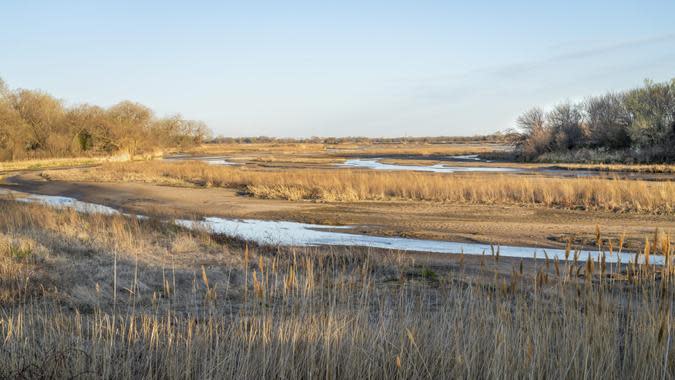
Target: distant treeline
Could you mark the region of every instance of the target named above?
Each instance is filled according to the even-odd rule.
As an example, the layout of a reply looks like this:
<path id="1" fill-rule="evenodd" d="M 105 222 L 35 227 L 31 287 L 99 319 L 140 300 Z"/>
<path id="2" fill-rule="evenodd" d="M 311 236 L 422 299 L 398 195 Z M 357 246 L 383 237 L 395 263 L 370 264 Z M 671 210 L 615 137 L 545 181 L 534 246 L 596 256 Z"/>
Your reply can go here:
<path id="1" fill-rule="evenodd" d="M 280 138 L 264 136 L 248 137 L 226 137 L 220 136 L 213 139 L 209 142 L 216 143 L 246 144 L 261 143 L 276 143 L 280 144 L 293 143 L 342 144 L 415 144 L 413 143 L 428 144 L 465 143 L 484 143 L 507 144 L 512 142 L 514 138 L 514 134 L 507 132 L 499 132 L 489 135 L 463 136 L 410 137 L 374 138 L 353 136 L 355 137 L 321 137 L 299 138 Z"/>
<path id="2" fill-rule="evenodd" d="M 576 103 L 561 103 L 546 113 L 540 108 L 533 108 L 519 117 L 516 122 L 522 133 L 517 141 L 517 151 L 524 160 L 569 161 L 596 161 L 671 162 L 675 161 L 675 79 L 669 82 L 661 83 L 645 82 L 645 86 L 618 93 L 612 93 L 588 98 L 584 101 Z"/>
<path id="3" fill-rule="evenodd" d="M 60 100 L 44 92 L 21 89 L 9 90 L 0 78 L 0 160 L 7 160 L 85 155 L 97 155 L 123 153 L 134 155 L 158 149 L 173 147 L 186 147 L 201 143 L 210 137 L 210 132 L 204 123 L 184 119 L 178 115 L 164 118 L 157 118 L 148 107 L 129 101 L 123 101 L 108 108 L 84 104 L 68 107 Z"/>

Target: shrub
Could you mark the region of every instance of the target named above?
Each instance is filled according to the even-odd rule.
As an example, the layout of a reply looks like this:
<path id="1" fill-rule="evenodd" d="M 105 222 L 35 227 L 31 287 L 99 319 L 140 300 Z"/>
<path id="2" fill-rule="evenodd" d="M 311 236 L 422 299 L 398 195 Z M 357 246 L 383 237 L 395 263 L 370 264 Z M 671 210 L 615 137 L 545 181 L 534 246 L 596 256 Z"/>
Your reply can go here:
<path id="1" fill-rule="evenodd" d="M 594 149 L 598 152 L 590 155 L 604 154 L 609 151 L 611 155 L 621 155 L 624 162 L 673 162 L 675 158 L 675 79 L 667 83 L 654 83 L 646 80 L 645 86 L 620 93 L 612 93 L 590 98 L 577 104 L 565 103 L 555 106 L 548 114 L 537 108 L 527 111 L 516 120 L 517 126 L 522 132 L 517 144 L 517 152 L 522 160 L 550 160 L 550 157 L 564 157 L 581 156 Z M 584 149 L 586 153 L 567 155 L 561 153 Z M 599 161 L 590 157 L 588 161 Z"/>

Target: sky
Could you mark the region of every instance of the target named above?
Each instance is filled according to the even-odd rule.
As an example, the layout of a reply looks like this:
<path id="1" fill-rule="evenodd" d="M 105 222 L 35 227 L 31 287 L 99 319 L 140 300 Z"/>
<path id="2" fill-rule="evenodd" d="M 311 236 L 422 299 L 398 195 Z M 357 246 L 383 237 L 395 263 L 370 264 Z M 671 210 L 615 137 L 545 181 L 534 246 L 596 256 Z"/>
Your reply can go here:
<path id="1" fill-rule="evenodd" d="M 514 127 L 515 117 L 533 106 L 550 107 L 560 102 L 581 100 L 588 96 L 640 86 L 646 78 L 661 82 L 675 77 L 675 0 L 498 1 L 289 1 L 5 1 L 0 2 L 0 76 L 12 88 L 41 89 L 71 104 L 87 103 L 108 106 L 127 99 L 148 105 L 160 116 L 176 114 L 206 122 L 216 135 L 298 137 L 321 136 L 420 136 L 485 134 Z"/>

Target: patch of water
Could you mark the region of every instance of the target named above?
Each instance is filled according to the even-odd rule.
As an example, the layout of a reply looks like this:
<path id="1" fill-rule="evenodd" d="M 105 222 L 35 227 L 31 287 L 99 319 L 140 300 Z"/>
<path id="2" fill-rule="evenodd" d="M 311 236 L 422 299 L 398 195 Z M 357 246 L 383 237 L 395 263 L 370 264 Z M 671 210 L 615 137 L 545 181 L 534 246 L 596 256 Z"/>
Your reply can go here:
<path id="1" fill-rule="evenodd" d="M 193 221 L 181 220 L 176 223 L 188 228 L 204 228 L 215 233 L 231 236 L 265 245 L 300 246 L 351 246 L 379 248 L 403 251 L 429 252 L 455 254 L 462 253 L 470 255 L 491 255 L 498 250 L 501 257 L 529 258 L 543 258 L 547 256 L 551 259 L 565 260 L 565 250 L 559 249 L 548 249 L 514 246 L 493 246 L 486 244 L 464 243 L 444 241 L 391 237 L 384 237 L 354 234 L 347 232 L 338 232 L 333 230 L 348 230 L 352 228 L 348 226 L 335 227 L 284 221 L 241 220 L 210 217 L 200 221 Z M 583 250 L 569 253 L 569 259 L 573 260 L 575 253 L 580 262 L 586 261 L 589 257 L 596 262 L 600 259 L 601 253 L 597 251 Z M 605 254 L 605 262 L 612 263 L 619 261 L 626 264 L 636 256 L 632 253 L 623 253 Z M 658 265 L 663 265 L 663 257 L 653 256 L 651 261 Z"/>
<path id="2" fill-rule="evenodd" d="M 524 170 L 518 168 L 496 167 L 462 166 L 447 166 L 443 164 L 438 164 L 429 166 L 413 165 L 402 165 L 381 163 L 378 159 L 351 159 L 344 162 L 345 163 L 335 164 L 341 167 L 358 168 L 364 168 L 376 170 L 397 171 L 417 171 L 443 173 L 466 172 L 521 172 Z"/>
<path id="3" fill-rule="evenodd" d="M 225 166 L 229 166 L 238 165 L 235 163 L 227 160 L 221 157 L 196 157 L 189 155 L 178 155 L 169 157 L 163 159 L 166 161 L 199 161 L 204 162 L 210 165 Z"/>
<path id="4" fill-rule="evenodd" d="M 11 194 L 17 202 L 45 204 L 57 208 L 71 208 L 79 212 L 112 215 L 119 214 L 119 211 L 113 208 L 107 206 L 80 201 L 69 197 L 28 194 L 22 197 L 22 194 L 11 191 L 6 191 Z"/>
<path id="5" fill-rule="evenodd" d="M 391 249 L 391 250 L 475 255 L 489 255 L 498 250 L 500 256 L 520 258 L 543 258 L 547 256 L 551 259 L 565 260 L 565 251 L 561 249 L 548 249 L 514 246 L 493 246 L 486 244 L 464 243 L 432 240 L 362 235 L 345 232 L 351 229 L 351 226 L 330 226 L 283 221 L 246 220 L 208 217 L 200 221 L 186 220 L 175 220 L 176 224 L 190 229 L 203 228 L 214 233 L 227 235 L 263 245 L 300 246 L 352 246 Z M 10 194 L 18 202 L 46 204 L 58 208 L 72 208 L 83 213 L 98 213 L 110 215 L 121 214 L 118 210 L 105 206 L 81 201 L 68 197 L 26 194 L 5 190 L 4 194 Z M 627 263 L 635 259 L 635 253 L 624 252 L 604 255 L 607 263 Z M 584 262 L 589 258 L 597 262 L 602 254 L 597 251 L 583 250 L 576 252 L 579 261 Z M 664 256 L 652 256 L 650 263 L 664 265 Z M 573 251 L 568 259 L 573 259 L 575 254 Z M 643 263 L 644 257 L 640 256 L 639 261 Z"/>
<path id="6" fill-rule="evenodd" d="M 471 161 L 490 162 L 492 162 L 490 160 L 486 160 L 482 159 L 476 154 L 471 154 L 473 155 L 459 155 L 451 156 L 451 158 L 458 160 Z"/>
<path id="7" fill-rule="evenodd" d="M 223 165 L 228 166 L 235 165 L 235 163 L 228 161 L 224 159 L 207 159 L 203 160 L 200 160 L 210 165 Z"/>

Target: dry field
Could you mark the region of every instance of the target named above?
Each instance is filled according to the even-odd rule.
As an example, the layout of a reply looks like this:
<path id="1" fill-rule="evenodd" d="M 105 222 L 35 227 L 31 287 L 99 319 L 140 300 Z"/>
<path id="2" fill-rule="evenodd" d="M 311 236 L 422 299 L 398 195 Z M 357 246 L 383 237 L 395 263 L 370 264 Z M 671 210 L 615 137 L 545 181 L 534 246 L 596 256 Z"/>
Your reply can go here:
<path id="1" fill-rule="evenodd" d="M 303 154 L 316 153 L 324 155 L 355 154 L 384 155 L 393 154 L 419 155 L 423 156 L 436 155 L 455 155 L 489 153 L 508 149 L 505 145 L 495 144 L 461 143 L 439 144 L 422 143 L 394 144 L 365 144 L 349 143 L 335 144 L 313 143 L 262 143 L 234 144 L 206 144 L 190 149 L 184 152 L 194 155 L 217 155 L 247 153 L 286 155 L 291 154 Z"/>
<path id="2" fill-rule="evenodd" d="M 675 353 L 673 347 L 673 268 L 630 265 L 619 268 L 601 263 L 523 262 L 496 257 L 428 257 L 394 252 L 320 248 L 293 249 L 254 247 L 203 232 L 190 232 L 161 221 L 131 219 L 121 216 L 83 215 L 70 211 L 4 201 L 0 203 L 0 277 L 2 282 L 0 328 L 0 377 L 7 378 L 271 378 L 524 378 L 623 378 L 666 379 L 675 377 Z M 655 246 L 672 256 L 668 239 L 647 245 L 643 253 L 656 252 Z"/>
<path id="3" fill-rule="evenodd" d="M 228 168 L 195 161 L 159 161 L 99 162 L 87 167 L 49 169 L 8 178 L 5 187 L 54 195 L 68 195 L 150 215 L 218 215 L 359 225 L 355 232 L 399 236 L 480 241 L 494 237 L 540 246 L 568 244 L 571 258 L 576 248 L 590 246 L 608 253 L 624 249 L 638 252 L 648 261 L 657 254 L 665 256 L 666 266 L 549 260 L 521 260 L 494 255 L 474 256 L 404 252 L 348 247 L 266 247 L 203 231 L 189 231 L 165 219 L 140 219 L 119 215 L 90 215 L 0 199 L 0 378 L 438 378 L 614 378 L 675 379 L 674 321 L 675 313 L 674 182 L 599 178 L 575 178 L 507 174 L 388 172 L 311 167 L 354 155 L 391 155 L 391 159 L 436 160 L 436 156 L 481 153 L 440 146 L 388 147 L 342 146 L 339 152 L 322 144 L 223 144 L 200 148 L 196 155 L 222 155 L 247 164 Z M 295 163 L 291 166 L 259 165 L 278 162 Z M 40 169 L 20 164 L 17 169 Z"/>
<path id="4" fill-rule="evenodd" d="M 669 164 L 636 164 L 632 165 L 622 164 L 557 164 L 553 165 L 541 165 L 543 166 L 557 169 L 572 170 L 586 170 L 606 172 L 621 172 L 644 173 L 666 173 L 675 174 L 675 165 Z"/>
<path id="5" fill-rule="evenodd" d="M 5 172 L 12 172 L 28 170 L 40 170 L 64 167 L 85 166 L 98 164 L 107 160 L 102 158 L 78 157 L 80 158 L 68 158 L 46 159 L 41 159 L 17 161 L 0 162 L 0 173 Z"/>
<path id="6" fill-rule="evenodd" d="M 344 202 L 402 200 L 481 204 L 512 204 L 572 209 L 601 210 L 672 214 L 675 203 L 675 184 L 670 181 L 662 182 L 593 178 L 552 178 L 536 176 L 520 176 L 497 174 L 446 174 L 407 172 L 377 172 L 365 170 L 313 170 L 307 169 L 263 170 L 235 167 L 221 167 L 193 161 L 181 162 L 150 162 L 108 163 L 96 168 L 53 171 L 42 174 L 45 178 L 67 181 L 134 181 L 177 186 L 194 186 L 235 188 L 255 197 L 271 199 L 335 201 Z"/>
<path id="7" fill-rule="evenodd" d="M 264 143 L 242 144 L 232 143 L 234 144 L 206 144 L 187 150 L 182 153 L 198 156 L 223 155 L 240 154 L 247 154 L 251 153 L 255 154 L 278 155 L 284 155 L 310 153 L 323 153 L 326 149 L 325 144 L 299 143 Z"/>
<path id="8" fill-rule="evenodd" d="M 82 157 L 60 158 L 50 158 L 7 161 L 0 161 L 0 175 L 16 172 L 34 171 L 54 169 L 73 168 L 97 166 L 103 163 L 114 162 L 121 162 L 138 160 L 145 161 L 160 157 L 166 153 L 163 150 L 132 157 L 127 154 L 121 154 L 114 156 L 98 156 Z"/>
<path id="9" fill-rule="evenodd" d="M 496 143 L 467 143 L 435 143 L 380 144 L 349 143 L 333 144 L 311 143 L 261 143 L 239 144 L 207 144 L 181 152 L 196 156 L 227 156 L 231 161 L 257 163 L 324 164 L 340 162 L 346 158 L 359 157 L 375 157 L 384 158 L 383 162 L 428 164 L 445 163 L 454 156 L 477 154 L 496 162 L 489 163 L 477 161 L 473 162 L 452 161 L 452 165 L 497 166 L 568 170 L 572 171 L 581 170 L 608 172 L 670 174 L 675 173 L 675 164 L 574 164 L 528 163 L 512 162 L 503 159 L 513 147 Z"/>
<path id="10" fill-rule="evenodd" d="M 341 162 L 348 157 L 400 156 L 416 157 L 420 159 L 426 159 L 459 155 L 492 153 L 496 150 L 501 151 L 508 148 L 502 145 L 494 144 L 455 143 L 449 144 L 425 144 L 419 143 L 397 144 L 364 144 L 348 143 L 334 144 L 312 143 L 259 143 L 233 144 L 207 144 L 181 152 L 195 157 L 216 156 L 226 156 L 234 162 L 268 164 L 289 164 L 293 165 L 302 164 L 308 165 L 333 164 Z"/>
<path id="11" fill-rule="evenodd" d="M 411 165 L 428 165 L 443 164 L 448 166 L 495 167 L 502 167 L 533 170 L 553 170 L 561 174 L 569 174 L 570 176 L 580 171 L 587 172 L 598 172 L 598 174 L 606 173 L 608 177 L 619 174 L 631 174 L 635 178 L 639 178 L 634 174 L 663 174 L 659 176 L 653 178 L 670 179 L 674 177 L 666 175 L 675 173 L 675 165 L 668 164 L 561 164 L 520 162 L 510 161 L 486 161 L 436 159 L 428 157 L 414 155 L 404 158 L 388 158 L 380 159 L 379 162 L 388 164 Z M 643 176 L 647 178 L 650 176 Z"/>

